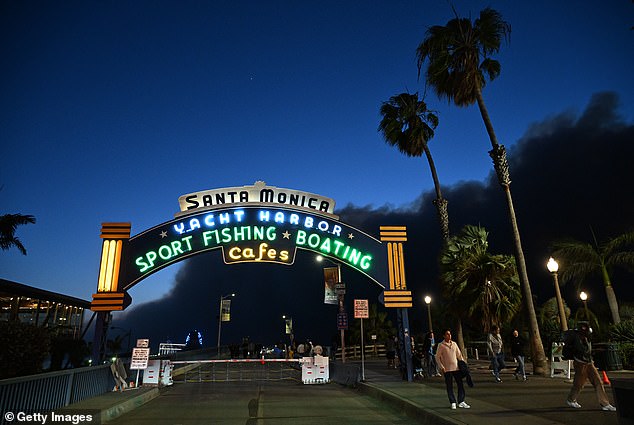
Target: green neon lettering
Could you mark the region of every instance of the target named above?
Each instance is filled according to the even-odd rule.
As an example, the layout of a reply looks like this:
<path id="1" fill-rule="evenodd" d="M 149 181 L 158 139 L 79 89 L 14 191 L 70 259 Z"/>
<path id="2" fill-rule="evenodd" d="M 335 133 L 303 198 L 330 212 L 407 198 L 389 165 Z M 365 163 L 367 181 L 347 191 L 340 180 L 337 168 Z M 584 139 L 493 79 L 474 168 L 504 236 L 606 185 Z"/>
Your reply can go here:
<path id="1" fill-rule="evenodd" d="M 143 257 L 138 257 L 135 262 L 138 267 L 139 265 L 140 269 L 139 270 L 141 273 L 144 272 L 150 268 L 151 268 L 151 266 L 145 262 Z"/>
<path id="2" fill-rule="evenodd" d="M 192 237 L 193 236 L 186 236 L 188 237 L 182 238 L 182 240 L 187 246 L 187 247 L 186 251 L 191 251 L 192 249 L 191 241 Z"/>
<path id="3" fill-rule="evenodd" d="M 305 245 L 306 243 L 306 232 L 302 230 L 298 230 L 297 232 L 296 241 L 296 245 Z"/>
<path id="4" fill-rule="evenodd" d="M 348 261 L 356 266 L 358 263 L 361 257 L 361 252 L 357 251 L 356 249 L 352 248 L 352 250 L 349 255 Z"/>
<path id="5" fill-rule="evenodd" d="M 365 270 L 369 269 L 371 265 L 372 257 L 371 255 L 366 255 L 362 257 L 360 263 L 360 267 L 364 270 Z"/>
<path id="6" fill-rule="evenodd" d="M 308 238 L 308 244 L 311 248 L 315 248 L 319 245 L 320 241 L 320 238 L 318 234 L 314 234 L 313 232 Z"/>
<path id="7" fill-rule="evenodd" d="M 251 228 L 248 226 L 244 226 L 240 227 L 235 227 L 234 230 L 234 239 L 237 243 L 237 241 L 250 240 L 251 238 Z"/>
<path id="8" fill-rule="evenodd" d="M 222 229 L 221 232 L 222 237 L 221 240 L 222 243 L 226 243 L 231 242 L 232 238 L 231 237 L 231 228 L 227 227 Z"/>
<path id="9" fill-rule="evenodd" d="M 335 242 L 333 242 L 335 246 L 334 254 L 337 255 L 339 254 L 339 251 L 342 246 L 344 246 L 344 243 L 340 241 L 336 240 L 333 241 Z"/>
<path id="10" fill-rule="evenodd" d="M 181 245 L 181 241 L 172 241 L 170 245 L 171 245 L 171 248 L 174 254 L 174 256 L 181 254 L 183 254 L 183 251 Z"/>
<path id="11" fill-rule="evenodd" d="M 159 257 L 164 260 L 167 260 L 172 257 L 172 253 L 171 248 L 167 245 L 163 245 L 159 248 L 158 253 Z"/>
<path id="12" fill-rule="evenodd" d="M 272 241 L 276 239 L 276 231 L 275 233 L 276 228 L 272 226 L 267 228 L 266 233 L 267 239 L 270 241 Z"/>
<path id="13" fill-rule="evenodd" d="M 263 240 L 264 238 L 264 227 L 262 226 L 256 226 L 253 228 L 254 238 L 256 240 Z"/>
<path id="14" fill-rule="evenodd" d="M 329 238 L 325 238 L 323 242 L 319 248 L 320 250 L 321 251 L 325 253 L 330 254 L 331 245 L 331 241 Z"/>

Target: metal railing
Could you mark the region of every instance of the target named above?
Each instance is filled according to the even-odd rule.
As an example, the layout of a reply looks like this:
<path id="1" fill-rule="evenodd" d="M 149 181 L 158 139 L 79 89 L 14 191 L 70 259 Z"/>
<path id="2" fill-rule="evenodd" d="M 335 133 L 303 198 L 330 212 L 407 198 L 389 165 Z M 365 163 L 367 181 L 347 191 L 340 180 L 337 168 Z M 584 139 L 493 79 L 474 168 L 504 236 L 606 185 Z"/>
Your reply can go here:
<path id="1" fill-rule="evenodd" d="M 301 381 L 301 369 L 297 359 L 235 359 L 233 360 L 211 360 L 189 361 L 173 361 L 172 363 L 176 365 L 187 365 L 187 370 L 179 374 L 178 378 L 174 377 L 174 382 L 224 382 L 247 381 L 267 381 L 290 380 Z"/>
<path id="2" fill-rule="evenodd" d="M 105 393 L 112 390 L 114 384 L 109 363 L 99 366 L 79 368 L 14 378 L 0 380 L 0 412 L 15 411 L 46 411 L 66 406 L 70 404 Z"/>

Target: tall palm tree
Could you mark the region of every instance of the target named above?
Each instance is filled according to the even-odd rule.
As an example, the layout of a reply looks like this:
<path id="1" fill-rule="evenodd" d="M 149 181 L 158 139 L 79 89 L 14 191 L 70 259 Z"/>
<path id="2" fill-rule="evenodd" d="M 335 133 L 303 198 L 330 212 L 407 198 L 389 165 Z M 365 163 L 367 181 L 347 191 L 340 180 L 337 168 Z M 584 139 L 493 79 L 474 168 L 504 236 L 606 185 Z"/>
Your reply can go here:
<path id="1" fill-rule="evenodd" d="M 0 248 L 3 250 L 7 250 L 15 246 L 23 255 L 27 254 L 26 250 L 21 242 L 15 235 L 18 226 L 28 224 L 34 224 L 36 221 L 35 217 L 31 215 L 11 214 L 7 214 L 0 216 Z"/>
<path id="2" fill-rule="evenodd" d="M 600 276 L 604 285 L 613 323 L 616 324 L 620 323 L 619 307 L 610 276 L 610 271 L 616 267 L 623 267 L 630 270 L 634 270 L 634 230 L 608 240 L 599 244 L 593 232 L 593 242 L 589 243 L 573 240 L 555 242 L 553 255 L 561 262 L 562 266 L 558 273 L 563 284 L 574 280 L 578 286 L 589 278 Z"/>
<path id="3" fill-rule="evenodd" d="M 439 217 L 441 233 L 445 240 L 449 235 L 449 222 L 447 210 L 447 202 L 442 196 L 441 189 L 435 165 L 428 144 L 434 135 L 434 131 L 438 124 L 438 118 L 433 112 L 429 111 L 425 102 L 419 99 L 418 94 L 402 93 L 391 97 L 388 101 L 383 103 L 380 109 L 382 119 L 379 126 L 379 130 L 388 144 L 397 147 L 400 152 L 411 157 L 419 157 L 425 154 L 431 172 L 436 194 L 435 204 Z"/>
<path id="4" fill-rule="evenodd" d="M 491 143 L 492 149 L 489 153 L 493 161 L 499 182 L 506 196 L 509 217 L 513 235 L 515 256 L 524 301 L 529 323 L 529 331 L 534 371 L 538 374 L 546 374 L 547 361 L 542 344 L 529 281 L 518 227 L 510 189 L 511 180 L 504 146 L 499 144 L 484 101 L 482 91 L 486 84 L 486 76 L 491 81 L 500 75 L 500 63 L 490 57 L 499 51 L 502 40 L 508 40 L 511 30 L 510 25 L 502 19 L 501 14 L 493 9 L 487 8 L 480 12 L 479 17 L 473 22 L 468 18 L 455 17 L 444 26 L 434 26 L 428 29 L 424 39 L 417 48 L 419 75 L 424 63 L 429 62 L 425 74 L 426 83 L 432 86 L 439 98 L 444 98 L 460 107 L 468 106 L 477 103 Z"/>
<path id="5" fill-rule="evenodd" d="M 466 225 L 458 235 L 450 237 L 440 257 L 441 273 L 445 294 L 450 303 L 454 303 L 456 308 L 463 313 L 463 317 L 474 322 L 479 322 L 485 334 L 489 332 L 491 325 L 510 320 L 520 310 L 521 302 L 521 295 L 514 258 L 512 256 L 491 254 L 488 250 L 488 232 L 480 226 Z"/>

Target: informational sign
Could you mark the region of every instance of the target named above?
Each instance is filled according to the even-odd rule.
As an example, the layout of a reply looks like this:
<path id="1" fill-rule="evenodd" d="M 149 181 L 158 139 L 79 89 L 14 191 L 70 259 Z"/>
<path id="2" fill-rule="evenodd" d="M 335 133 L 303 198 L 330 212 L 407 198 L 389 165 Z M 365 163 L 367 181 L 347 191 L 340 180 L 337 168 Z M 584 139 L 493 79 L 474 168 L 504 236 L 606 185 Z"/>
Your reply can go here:
<path id="1" fill-rule="evenodd" d="M 346 312 L 341 312 L 337 314 L 337 326 L 338 330 L 347 330 L 348 328 L 348 317 Z"/>
<path id="2" fill-rule="evenodd" d="M 293 334 L 293 322 L 292 318 L 288 318 L 290 319 L 285 319 L 285 333 L 286 335 L 290 335 Z"/>
<path id="3" fill-rule="evenodd" d="M 337 295 L 345 295 L 346 291 L 346 287 L 344 282 L 339 282 L 335 284 L 335 291 Z"/>
<path id="4" fill-rule="evenodd" d="M 221 321 L 224 322 L 229 322 L 231 317 L 230 313 L 231 299 L 222 299 L 221 304 Z"/>
<path id="5" fill-rule="evenodd" d="M 355 299 L 354 302 L 354 318 L 357 319 L 368 319 L 369 317 L 369 313 L 368 300 L 366 299 Z"/>
<path id="6" fill-rule="evenodd" d="M 324 303 L 327 304 L 338 304 L 338 297 L 335 286 L 339 279 L 339 267 L 327 267 L 323 269 L 324 275 L 325 288 Z"/>
<path id="7" fill-rule="evenodd" d="M 138 348 L 149 348 L 149 339 L 137 339 L 136 346 Z"/>
<path id="8" fill-rule="evenodd" d="M 179 204 L 182 212 L 190 212 L 194 210 L 214 208 L 238 204 L 242 206 L 246 204 L 275 204 L 313 210 L 334 215 L 335 201 L 330 198 L 307 192 L 268 186 L 262 181 L 257 181 L 254 185 L 216 189 L 187 194 L 179 197 Z"/>
<path id="9" fill-rule="evenodd" d="M 130 365 L 130 369 L 133 370 L 145 369 L 148 367 L 148 363 L 150 351 L 150 348 L 133 348 L 131 361 Z"/>

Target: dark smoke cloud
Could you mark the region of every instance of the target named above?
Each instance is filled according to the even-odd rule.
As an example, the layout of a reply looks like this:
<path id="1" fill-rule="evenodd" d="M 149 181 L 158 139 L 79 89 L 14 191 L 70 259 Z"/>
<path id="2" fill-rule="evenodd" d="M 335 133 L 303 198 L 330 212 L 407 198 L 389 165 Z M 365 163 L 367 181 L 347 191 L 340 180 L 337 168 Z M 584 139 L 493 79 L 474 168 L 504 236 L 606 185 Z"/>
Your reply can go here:
<path id="1" fill-rule="evenodd" d="M 563 238 L 589 240 L 591 227 L 601 240 L 633 229 L 634 203 L 631 186 L 634 181 L 634 126 L 623 122 L 618 113 L 618 96 L 613 93 L 599 93 L 594 96 L 581 116 L 566 112 L 530 126 L 526 133 L 508 152 L 512 181 L 512 192 L 531 284 L 538 306 L 552 296 L 552 280 L 545 268 L 552 241 Z M 156 342 L 171 338 L 173 342 L 182 342 L 187 332 L 195 327 L 202 330 L 208 346 L 216 345 L 219 297 L 230 292 L 238 293 L 232 308 L 232 322 L 223 324 L 222 343 L 238 342 L 244 335 L 267 344 L 284 338 L 282 314 L 293 315 L 297 338 L 310 338 L 327 345 L 336 333 L 336 306 L 323 305 L 322 265 L 315 263 L 313 253 L 298 251 L 295 267 L 247 264 L 224 266 L 219 252 L 201 255 L 186 262 L 178 274 L 173 290 L 161 300 L 132 307 L 114 325 L 134 329 L 135 335 L 149 337 Z M 379 225 L 407 225 L 409 239 L 405 247 L 407 285 L 415 296 L 415 308 L 409 311 L 413 330 L 422 325 L 423 312 L 420 299 L 428 292 L 440 301 L 437 261 L 441 240 L 433 199 L 436 195 L 432 191 L 423 193 L 407 208 L 347 206 L 337 212 L 343 221 L 367 232 L 378 234 Z M 512 240 L 505 199 L 495 176 L 492 172 L 484 182 L 469 181 L 443 188 L 443 194 L 449 202 L 450 229 L 454 234 L 467 224 L 480 224 L 490 231 L 491 252 L 513 254 Z M 344 267 L 343 274 L 348 286 L 347 300 L 348 310 L 352 314 L 351 299 L 366 298 L 375 303 L 382 288 Z M 614 281 L 615 290 L 621 302 L 634 301 L 631 285 L 624 281 Z M 591 289 L 594 302 L 605 303 L 603 287 L 598 283 Z M 573 286 L 564 287 L 564 297 L 571 306 L 577 302 Z M 441 179 L 445 164 L 437 164 Z M 483 156 L 491 146 L 482 146 Z"/>

